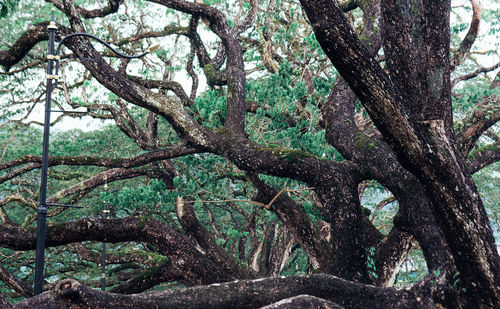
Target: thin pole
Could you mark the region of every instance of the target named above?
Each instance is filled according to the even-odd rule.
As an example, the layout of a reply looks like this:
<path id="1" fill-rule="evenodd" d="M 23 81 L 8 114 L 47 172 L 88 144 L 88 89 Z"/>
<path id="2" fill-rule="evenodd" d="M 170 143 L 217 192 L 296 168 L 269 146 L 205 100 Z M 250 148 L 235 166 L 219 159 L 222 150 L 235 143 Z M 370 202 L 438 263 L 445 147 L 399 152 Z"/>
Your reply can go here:
<path id="1" fill-rule="evenodd" d="M 102 244 L 101 268 L 101 290 L 105 292 L 106 286 L 106 243 L 105 240 Z M 108 219 L 109 208 L 108 204 L 104 203 L 103 215 L 104 219 Z M 105 184 L 104 189 L 107 190 L 107 184 Z"/>
<path id="2" fill-rule="evenodd" d="M 43 140 L 42 161 L 41 186 L 40 191 L 40 203 L 38 208 L 37 227 L 37 242 L 36 251 L 35 274 L 34 295 L 42 294 L 43 286 L 44 255 L 46 236 L 46 228 L 47 206 L 80 207 L 75 206 L 60 204 L 46 202 L 49 141 L 50 122 L 51 102 L 51 98 L 53 86 L 57 87 L 59 62 L 60 58 L 58 54 L 64 40 L 71 37 L 78 36 L 83 36 L 95 39 L 102 43 L 109 48 L 115 53 L 122 57 L 129 58 L 140 58 L 152 52 L 160 46 L 156 45 L 150 47 L 140 55 L 132 56 L 123 54 L 112 48 L 109 44 L 98 38 L 92 35 L 84 33 L 79 33 L 69 34 L 60 40 L 57 50 L 54 48 L 55 34 L 57 27 L 55 22 L 54 9 L 52 11 L 52 20 L 47 28 L 49 32 L 48 53 L 47 58 L 48 62 L 47 69 L 47 74 L 45 114 Z M 102 270 L 101 288 L 105 289 L 105 254 L 106 246 L 103 242 Z M 53 75 L 54 67 L 56 67 L 56 75 Z M 52 83 L 55 79 L 55 84 Z M 56 65 L 54 66 L 54 60 Z"/>
<path id="3" fill-rule="evenodd" d="M 55 32 L 57 29 L 54 19 L 54 10 L 52 13 L 52 20 L 47 28 L 49 33 L 48 52 L 48 58 L 46 91 L 45 114 L 43 139 L 42 162 L 41 184 L 40 193 L 40 203 L 38 208 L 37 227 L 36 263 L 35 264 L 35 274 L 34 295 L 42 294 L 43 286 L 44 256 L 46 234 L 46 225 L 47 207 L 46 203 L 47 185 L 48 156 L 49 144 L 50 117 L 52 86 L 52 80 L 58 78 L 53 75 L 54 48 Z"/>

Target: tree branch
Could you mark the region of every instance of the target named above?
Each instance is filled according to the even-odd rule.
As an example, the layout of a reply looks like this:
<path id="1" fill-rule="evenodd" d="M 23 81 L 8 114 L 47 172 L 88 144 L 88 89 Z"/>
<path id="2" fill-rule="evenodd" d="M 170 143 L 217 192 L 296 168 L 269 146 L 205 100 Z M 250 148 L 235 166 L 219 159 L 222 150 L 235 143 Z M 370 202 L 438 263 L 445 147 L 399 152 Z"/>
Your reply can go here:
<path id="1" fill-rule="evenodd" d="M 472 47 L 479 33 L 479 30 L 481 19 L 482 8 L 479 0 L 469 0 L 472 6 L 473 12 L 472 20 L 468 32 L 463 40 L 460 45 L 458 50 L 454 53 L 450 61 L 450 66 L 451 72 L 460 64 L 466 59 L 467 55 Z"/>
<path id="2" fill-rule="evenodd" d="M 99 9 L 88 10 L 79 6 L 77 10 L 80 15 L 85 18 L 92 18 L 103 17 L 117 12 L 120 6 L 123 2 L 123 0 L 108 0 L 107 6 Z M 65 6 L 60 2 L 56 0 L 45 0 L 52 3 L 59 9 L 63 11 Z"/>
<path id="3" fill-rule="evenodd" d="M 472 79 L 483 73 L 491 72 L 500 67 L 500 62 L 490 67 L 481 67 L 477 69 L 473 72 L 457 77 L 453 80 L 451 84 L 451 88 L 455 87 L 457 83 L 467 80 Z"/>
<path id="4" fill-rule="evenodd" d="M 312 264 L 317 268 L 327 269 L 331 267 L 328 264 L 332 261 L 329 256 L 332 249 L 331 244 L 324 242 L 322 243 L 318 240 L 323 239 L 315 228 L 309 217 L 302 208 L 297 205 L 291 198 L 286 195 L 280 195 L 273 204 L 272 209 L 278 216 L 283 223 L 292 233 L 301 246 L 313 261 Z M 253 184 L 258 190 L 257 201 L 267 204 L 278 195 L 278 191 L 260 180 L 257 174 L 249 173 L 248 175 Z"/>
<path id="5" fill-rule="evenodd" d="M 374 280 L 377 285 L 386 286 L 392 286 L 394 283 L 401 266 L 408 256 L 414 244 L 414 238 L 407 233 L 400 231 L 397 227 L 393 227 L 389 233 L 379 245 L 377 246 L 374 258 L 375 262 L 375 272 L 378 277 Z"/>
<path id="6" fill-rule="evenodd" d="M 478 103 L 477 103 L 472 113 L 465 119 L 463 128 L 458 132 L 456 137 L 460 152 L 463 158 L 466 158 L 472 148 L 483 133 L 500 120 L 500 97 L 495 94 L 484 98 Z"/>
<path id="7" fill-rule="evenodd" d="M 345 308 L 334 303 L 324 299 L 308 295 L 300 295 L 284 299 L 274 303 L 260 308 L 263 309 L 269 309 L 290 308 L 322 308 L 341 309 Z"/>
<path id="8" fill-rule="evenodd" d="M 418 91 L 420 84 L 420 80 L 417 76 L 417 70 L 420 59 L 418 52 L 418 48 L 411 37 L 413 32 L 419 30 L 420 19 L 419 14 L 409 14 L 408 11 L 413 10 L 420 12 L 421 8 L 417 1 L 398 2 L 387 0 L 381 0 L 382 16 L 383 17 L 381 26 L 384 52 L 389 73 L 394 84 L 405 97 L 413 97 L 412 101 L 406 103 L 413 115 L 418 115 L 422 105 L 418 95 Z"/>
<path id="9" fill-rule="evenodd" d="M 137 167 L 158 161 L 196 153 L 199 151 L 195 148 L 184 145 L 176 145 L 169 148 L 156 149 L 136 156 L 125 158 L 111 158 L 92 156 L 71 157 L 61 156 L 53 156 L 49 157 L 49 166 L 66 165 L 82 166 L 87 165 L 120 168 L 128 168 Z M 0 165 L 0 170 L 14 167 L 28 163 L 36 163 L 41 164 L 41 156 L 26 155 Z M 34 165 L 32 168 L 39 167 Z"/>
<path id="10" fill-rule="evenodd" d="M 467 165 L 469 170 L 471 174 L 475 173 L 487 166 L 495 163 L 500 161 L 500 141 L 496 141 L 495 143 L 485 146 L 479 149 L 472 152 L 467 159 Z"/>
<path id="11" fill-rule="evenodd" d="M 236 35 L 234 35 L 227 24 L 225 15 L 215 8 L 205 5 L 179 0 L 152 0 L 155 2 L 188 14 L 201 16 L 210 22 L 209 26 L 220 38 L 227 54 L 226 61 L 226 71 L 228 80 L 227 84 L 228 88 L 226 112 L 226 116 L 223 123 L 231 130 L 231 134 L 244 135 L 244 123 L 246 106 L 245 105 L 245 72 L 241 47 Z"/>
<path id="12" fill-rule="evenodd" d="M 154 307 L 183 308 L 226 308 L 259 307 L 274 303 L 286 298 L 306 294 L 327 300 L 346 307 L 379 308 L 418 308 L 430 306 L 431 285 L 430 281 L 423 285 L 416 285 L 409 289 L 380 288 L 346 281 L 330 275 L 318 274 L 309 276 L 297 276 L 261 279 L 253 281 L 237 281 L 206 286 L 132 295 L 114 294 L 91 289 L 73 280 L 65 280 L 58 283 L 53 292 L 45 293 L 17 304 L 15 308 L 33 308 L 42 303 L 49 305 L 45 308 L 60 308 L 67 306 L 74 308 L 106 308 L 110 307 L 131 308 L 150 308 Z"/>
<path id="13" fill-rule="evenodd" d="M 149 267 L 143 272 L 121 284 L 110 289 L 109 292 L 113 293 L 128 294 L 133 294 L 140 293 L 153 287 L 161 283 L 176 280 L 183 279 L 183 277 L 175 271 L 175 267 L 173 267 L 171 260 L 169 260 L 159 265 L 151 267 Z"/>
<path id="14" fill-rule="evenodd" d="M 182 197 L 178 197 L 176 201 L 176 208 L 177 216 L 186 235 L 192 237 L 201 248 L 203 252 L 229 272 L 232 273 L 239 274 L 238 277 L 243 278 L 252 278 L 256 277 L 256 273 L 252 271 L 248 268 L 237 265 L 234 259 L 217 244 L 212 234 L 209 233 L 201 224 L 195 214 L 190 201 L 184 201 Z"/>
<path id="15" fill-rule="evenodd" d="M 27 286 L 6 269 L 1 266 L 0 267 L 0 280 L 10 287 L 15 291 L 21 295 L 27 298 L 29 298 L 33 296 L 33 290 Z M 3 308 L 2 304 L 0 299 L 0 306 Z"/>
<path id="16" fill-rule="evenodd" d="M 198 251 L 190 240 L 168 225 L 153 219 L 128 217 L 119 219 L 105 219 L 89 218 L 58 224 L 48 225 L 47 230 L 47 239 L 46 246 L 51 247 L 89 240 L 114 243 L 128 241 L 143 241 L 155 246 L 172 261 L 171 266 L 187 280 L 197 284 L 207 284 L 232 280 L 238 278 L 238 274 L 230 274 L 209 258 Z M 0 226 L 0 246 L 16 250 L 34 250 L 36 243 L 36 234 L 33 230 L 14 227 Z"/>
<path id="17" fill-rule="evenodd" d="M 10 68 L 24 58 L 27 54 L 36 44 L 40 42 L 48 39 L 47 25 L 48 27 L 49 22 L 42 22 L 31 27 L 17 39 L 15 43 L 7 50 L 0 50 L 0 65 L 4 67 L 5 71 L 9 71 Z M 56 38 L 59 39 L 65 34 L 69 33 L 69 29 L 63 26 L 59 26 L 56 32 Z"/>

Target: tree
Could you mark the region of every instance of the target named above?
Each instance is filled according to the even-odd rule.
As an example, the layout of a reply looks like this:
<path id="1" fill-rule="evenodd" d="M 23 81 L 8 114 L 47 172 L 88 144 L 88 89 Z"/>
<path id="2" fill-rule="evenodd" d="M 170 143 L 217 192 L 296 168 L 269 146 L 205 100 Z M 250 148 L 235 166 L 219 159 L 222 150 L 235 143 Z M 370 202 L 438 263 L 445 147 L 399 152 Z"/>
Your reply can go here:
<path id="1" fill-rule="evenodd" d="M 62 92 L 54 103 L 63 108 L 84 107 L 92 117 L 111 120 L 135 144 L 122 151 L 112 146 L 94 155 L 79 155 L 67 150 L 49 159 L 56 172 L 82 171 L 76 178 L 53 181 L 51 201 L 92 202 L 109 201 L 116 208 L 111 219 L 97 217 L 57 218 L 48 229 L 47 246 L 56 247 L 86 241 L 133 244 L 123 256 L 109 256 L 119 265 L 131 260 L 142 267 L 128 275 L 129 280 L 115 285 L 109 292 L 99 292 L 68 278 L 56 284 L 51 292 L 28 298 L 13 307 L 129 307 L 172 306 L 207 307 L 269 306 L 275 308 L 295 306 L 392 307 L 494 307 L 500 300 L 500 261 L 489 219 L 471 174 L 498 161 L 498 75 L 492 83 L 475 85 L 474 96 L 465 97 L 467 87 L 452 87 L 498 68 L 498 64 L 462 74 L 470 65 L 481 19 L 481 6 L 471 0 L 472 18 L 466 37 L 453 47 L 457 30 L 450 28 L 451 1 L 346 1 L 315 0 L 295 2 L 190 2 L 179 0 L 159 0 L 135 3 L 111 0 L 106 4 L 78 5 L 71 1 L 47 0 L 58 9 L 58 39 L 72 32 L 95 32 L 130 54 L 143 49 L 157 38 L 174 37 L 170 46 L 139 62 L 118 59 L 97 49 L 87 38 L 66 39 L 62 65 Z M 29 179 L 25 175 L 40 167 L 40 155 L 16 155 L 0 165 L 6 194 L 0 202 L 2 217 L 0 246 L 16 251 L 34 250 L 33 215 L 23 223 L 16 221 L 11 205 L 36 207 L 36 183 L 14 185 L 16 179 Z M 0 52 L 0 64 L 4 67 L 10 118 L 27 110 L 16 106 L 35 105 L 40 98 L 19 87 L 45 62 L 36 53 L 47 38 L 46 21 L 39 21 L 20 34 Z M 388 233 L 379 232 L 360 203 L 360 194 L 374 180 L 394 195 L 387 203 L 396 200 L 399 207 Z M 408 289 L 400 290 L 390 287 L 410 251 L 417 246 L 423 251 L 429 274 Z M 277 277 L 290 263 L 291 254 L 297 261 L 305 255 L 312 274 Z M 30 289 L 7 269 L 2 269 L 2 281 L 21 295 L 30 296 Z M 143 294 L 125 295 L 144 291 L 166 282 L 175 282 L 188 288 Z M 121 180 L 139 177 L 148 185 L 120 189 Z M 188 73 L 191 91 L 173 78 L 182 67 Z M 96 259 L 89 247 L 74 245 L 73 250 L 86 260 Z M 118 195 L 105 191 L 97 197 L 98 187 L 117 182 Z M 132 208 L 136 200 L 155 203 L 153 208 Z M 23 22 L 22 7 L 16 7 L 10 18 Z M 207 90 L 199 94 L 200 72 L 206 80 Z M 76 57 L 82 65 L 72 74 L 69 67 Z M 213 209 L 207 205 L 223 196 L 223 202 Z M 17 128 L 27 121 L 7 121 Z M 454 107 L 465 100 L 472 108 Z M 101 86 L 111 93 L 102 99 Z M 466 115 L 460 124 L 453 117 Z M 163 29 L 157 26 L 164 20 L 169 22 Z"/>

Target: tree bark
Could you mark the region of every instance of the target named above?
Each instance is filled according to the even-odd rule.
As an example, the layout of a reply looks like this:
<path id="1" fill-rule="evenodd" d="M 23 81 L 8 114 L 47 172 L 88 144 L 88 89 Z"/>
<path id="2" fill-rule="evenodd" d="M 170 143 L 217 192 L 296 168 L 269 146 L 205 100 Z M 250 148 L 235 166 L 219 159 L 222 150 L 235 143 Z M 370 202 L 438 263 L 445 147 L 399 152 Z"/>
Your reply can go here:
<path id="1" fill-rule="evenodd" d="M 54 290 L 26 300 L 15 305 L 15 309 L 28 308 L 47 308 L 56 309 L 69 307 L 74 308 L 182 308 L 256 308 L 274 303 L 284 299 L 305 294 L 323 299 L 344 307 L 355 308 L 423 308 L 431 305 L 431 281 L 424 284 L 416 285 L 410 289 L 382 288 L 346 281 L 330 275 L 317 274 L 309 276 L 282 277 L 253 280 L 237 281 L 219 284 L 159 292 L 151 292 L 132 295 L 114 294 L 91 289 L 73 280 L 65 280 L 58 283 Z"/>

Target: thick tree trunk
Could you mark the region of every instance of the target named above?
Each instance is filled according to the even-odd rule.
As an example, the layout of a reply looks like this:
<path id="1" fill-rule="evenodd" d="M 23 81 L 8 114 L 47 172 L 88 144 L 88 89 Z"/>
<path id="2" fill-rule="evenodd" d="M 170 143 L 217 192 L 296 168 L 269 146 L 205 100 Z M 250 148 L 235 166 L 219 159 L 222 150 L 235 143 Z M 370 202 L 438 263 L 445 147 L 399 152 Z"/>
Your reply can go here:
<path id="1" fill-rule="evenodd" d="M 412 117 L 411 113 L 405 104 L 404 93 L 400 93 L 386 74 L 360 42 L 336 2 L 329 0 L 300 1 L 312 25 L 318 40 L 326 54 L 362 102 L 377 127 L 397 155 L 401 163 L 419 178 L 432 202 L 432 208 L 435 215 L 448 243 L 467 294 L 469 306 L 496 306 L 500 301 L 500 260 L 488 219 L 474 183 L 452 141 L 449 137 L 450 107 L 445 104 L 450 101 L 449 90 L 449 28 L 447 23 L 449 16 L 449 1 L 441 1 L 434 3 L 424 1 L 423 6 L 428 7 L 425 14 L 427 28 L 423 36 L 428 48 L 425 50 L 430 60 L 426 73 L 431 74 L 425 77 L 428 82 L 425 89 L 419 89 L 425 97 L 446 105 L 439 108 L 435 105 L 426 107 L 422 105 L 419 119 L 426 119 L 418 124 Z M 442 26 L 437 30 L 436 25 Z"/>
<path id="2" fill-rule="evenodd" d="M 324 181 L 316 184 L 316 191 L 322 201 L 323 205 L 322 213 L 326 221 L 331 224 L 332 244 L 332 248 L 330 268 L 325 271 L 348 280 L 367 283 L 371 282 L 367 269 L 367 254 L 364 240 L 365 234 L 363 222 L 363 216 L 360 205 L 356 181 L 352 179 L 348 180 L 348 176 L 346 174 L 342 185 L 334 182 Z"/>

